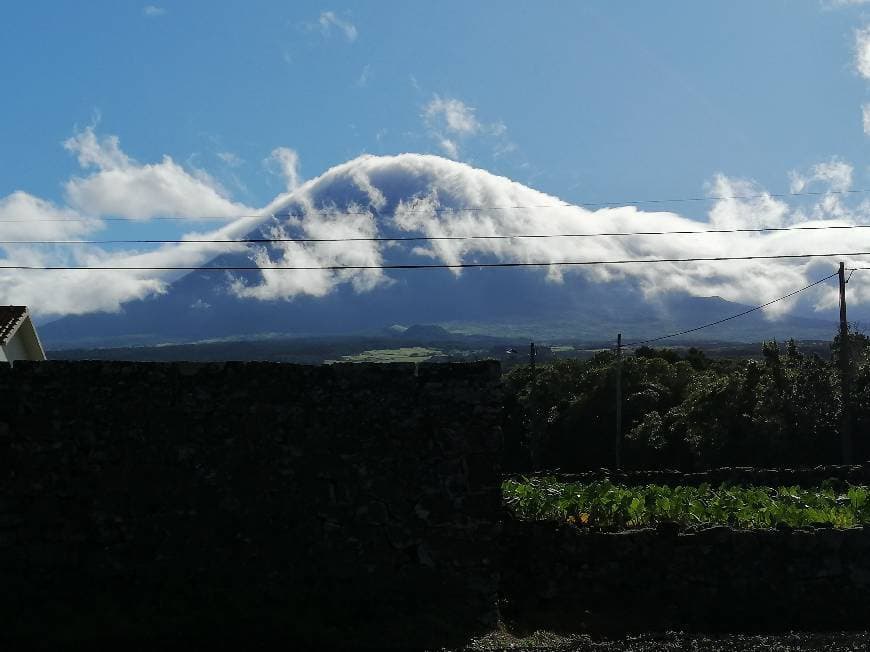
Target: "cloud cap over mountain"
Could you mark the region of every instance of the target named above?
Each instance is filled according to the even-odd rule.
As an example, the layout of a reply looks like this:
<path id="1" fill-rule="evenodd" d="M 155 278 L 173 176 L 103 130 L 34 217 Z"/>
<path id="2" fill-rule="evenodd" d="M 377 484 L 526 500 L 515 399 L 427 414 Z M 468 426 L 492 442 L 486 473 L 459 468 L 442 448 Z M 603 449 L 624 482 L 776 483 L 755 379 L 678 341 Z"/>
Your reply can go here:
<path id="1" fill-rule="evenodd" d="M 121 175 L 138 200 L 129 217 L 142 221 L 166 213 L 196 218 L 200 204 L 227 217 L 222 227 L 186 234 L 184 243 L 110 250 L 92 244 L 73 247 L 4 246 L 3 265 L 65 264 L 140 267 L 221 265 L 221 261 L 262 268 L 259 273 L 211 274 L 213 284 L 224 294 L 241 300 L 292 301 L 300 297 L 324 297 L 344 287 L 359 295 L 386 288 L 408 273 L 376 269 L 383 264 L 470 264 L 488 262 L 544 263 L 673 258 L 791 254 L 870 250 L 870 233 L 864 230 L 785 231 L 758 233 L 436 240 L 409 242 L 358 241 L 362 238 L 550 235 L 836 225 L 856 224 L 865 205 L 847 206 L 839 193 L 852 168 L 836 158 L 791 175 L 793 184 L 820 193 L 813 203 L 794 208 L 750 181 L 717 175 L 708 187 L 712 200 L 707 221 L 693 220 L 673 212 L 641 210 L 631 205 L 590 210 L 470 165 L 433 155 L 360 156 L 303 183 L 298 178 L 298 159 L 292 150 L 280 150 L 292 176 L 288 191 L 260 210 L 228 200 L 208 176 L 183 168 L 168 159 L 156 164 L 139 163 L 124 154 L 116 137 L 100 138 L 89 128 L 66 143 L 90 175 L 69 181 L 67 189 L 93 188 L 95 199 L 66 209 L 22 192 L 0 199 L 0 215 L 26 219 L 0 223 L 2 239 L 18 239 L 30 229 L 41 229 L 44 239 L 92 236 L 106 226 L 100 217 L 113 211 L 101 207 L 116 200 L 114 192 L 102 193 L 107 174 Z M 588 283 L 624 282 L 650 300 L 670 293 L 720 297 L 745 304 L 760 304 L 811 282 L 834 268 L 831 259 L 776 260 L 573 266 L 550 265 L 525 271 L 558 285 L 579 277 Z M 182 273 L 156 270 L 43 272 L 7 269 L 0 272 L 0 301 L 29 304 L 40 315 L 57 315 L 120 310 L 125 303 L 167 292 Z M 248 235 L 260 238 L 358 239 L 350 242 L 202 243 L 195 240 L 234 240 Z M 831 307 L 837 298 L 820 286 L 809 297 L 819 307 Z M 445 291 L 477 271 L 455 269 Z M 375 267 L 371 269 L 278 270 L 282 267 Z M 867 302 L 870 292 L 857 286 L 850 296 L 853 303 Z M 769 316 L 789 311 L 789 301 L 770 307 Z"/>
<path id="2" fill-rule="evenodd" d="M 431 155 L 405 154 L 393 156 L 364 156 L 335 167 L 274 202 L 266 211 L 277 216 L 261 228 L 267 236 L 288 238 L 447 237 L 578 234 L 839 225 L 853 223 L 857 216 L 840 202 L 838 194 L 824 192 L 814 205 L 794 209 L 751 182 L 718 175 L 709 186 L 711 196 L 722 198 L 712 202 L 707 222 L 689 219 L 673 212 L 650 212 L 627 206 L 590 210 L 466 164 Z M 406 263 L 545 262 L 673 258 L 791 254 L 868 250 L 870 234 L 833 230 L 624 237 L 577 237 L 441 240 L 406 243 L 363 242 L 341 243 L 277 243 L 256 253 L 255 260 L 265 271 L 259 282 L 237 280 L 232 289 L 240 295 L 265 299 L 287 299 L 306 294 L 321 296 L 345 282 L 362 292 L 391 282 L 396 273 L 377 270 L 267 271 L 272 266 L 344 266 Z M 671 292 L 718 297 L 745 303 L 761 303 L 815 280 L 834 265 L 829 260 L 801 259 L 585 266 L 550 266 L 528 272 L 546 275 L 551 282 L 560 283 L 575 274 L 593 282 L 626 281 L 649 297 Z M 814 182 L 837 192 L 848 164 L 836 162 L 838 175 L 820 174 L 833 164 L 818 165 L 805 174 L 793 173 L 803 188 Z M 829 306 L 832 300 L 822 289 L 815 296 L 820 306 Z M 787 302 L 772 307 L 771 314 L 788 310 Z M 454 270 L 456 277 L 474 272 Z"/>

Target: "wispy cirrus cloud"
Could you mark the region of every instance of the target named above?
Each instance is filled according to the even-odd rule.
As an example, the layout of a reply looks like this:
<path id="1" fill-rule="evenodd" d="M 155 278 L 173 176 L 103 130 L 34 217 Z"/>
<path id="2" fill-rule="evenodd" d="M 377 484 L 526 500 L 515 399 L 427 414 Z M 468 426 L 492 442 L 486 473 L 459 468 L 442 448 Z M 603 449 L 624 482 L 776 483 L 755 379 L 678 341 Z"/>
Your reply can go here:
<path id="1" fill-rule="evenodd" d="M 221 151 L 216 154 L 219 159 L 228 166 L 233 168 L 240 167 L 244 163 L 243 159 L 233 152 L 227 151 Z"/>
<path id="2" fill-rule="evenodd" d="M 868 4 L 870 4 L 870 0 L 821 0 L 821 6 L 825 9 L 834 9 L 858 6 Z"/>
<path id="3" fill-rule="evenodd" d="M 434 128 L 438 128 L 453 134 L 463 136 L 472 135 L 479 131 L 481 126 L 476 117 L 474 108 L 455 98 L 444 98 L 436 95 L 424 106 L 423 115 L 427 123 Z"/>
<path id="4" fill-rule="evenodd" d="M 476 109 L 458 98 L 442 97 L 436 94 L 423 106 L 422 117 L 429 135 L 436 143 L 441 151 L 449 157 L 455 159 L 461 158 L 462 145 L 470 139 L 484 137 L 491 139 L 493 157 L 498 158 L 516 150 L 516 145 L 507 139 L 507 127 L 503 122 L 483 123 L 477 117 Z"/>
<path id="5" fill-rule="evenodd" d="M 147 17 L 154 18 L 162 16 L 166 14 L 166 9 L 155 5 L 147 5 L 143 8 L 142 13 Z"/>
<path id="6" fill-rule="evenodd" d="M 340 17 L 332 10 L 322 12 L 319 17 L 317 23 L 321 32 L 325 36 L 329 36 L 334 30 L 342 34 L 348 42 L 352 43 L 358 38 L 358 32 L 357 27 L 350 21 Z"/>
<path id="7" fill-rule="evenodd" d="M 371 64 L 366 64 L 363 68 L 356 80 L 355 85 L 361 88 L 366 87 L 371 76 Z"/>
<path id="8" fill-rule="evenodd" d="M 298 153 L 293 149 L 286 147 L 279 147 L 272 150 L 270 156 L 263 161 L 263 165 L 267 171 L 284 178 L 288 192 L 292 192 L 300 185 L 299 160 Z"/>
<path id="9" fill-rule="evenodd" d="M 789 173 L 791 193 L 799 193 L 805 191 L 810 185 L 816 182 L 821 182 L 833 191 L 842 192 L 852 187 L 854 169 L 852 165 L 835 156 L 829 160 L 816 164 L 805 174 L 794 170 Z"/>

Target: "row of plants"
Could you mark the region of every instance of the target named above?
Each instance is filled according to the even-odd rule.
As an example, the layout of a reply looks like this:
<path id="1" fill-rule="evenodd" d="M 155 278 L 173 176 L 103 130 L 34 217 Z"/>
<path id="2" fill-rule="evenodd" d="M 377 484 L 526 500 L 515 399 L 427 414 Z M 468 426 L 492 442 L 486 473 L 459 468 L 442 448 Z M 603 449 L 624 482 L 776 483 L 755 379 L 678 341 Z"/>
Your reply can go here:
<path id="1" fill-rule="evenodd" d="M 566 522 L 578 527 L 629 528 L 649 526 L 664 522 L 675 522 L 683 526 L 726 525 L 749 529 L 778 527 L 831 526 L 841 528 L 870 524 L 870 486 L 850 486 L 844 491 L 835 491 L 831 486 L 808 489 L 796 487 L 681 486 L 672 487 L 653 485 L 627 487 L 604 481 L 584 484 L 561 481 L 555 476 L 525 477 L 506 480 L 502 486 L 504 503 L 516 518 L 523 520 L 553 520 Z"/>

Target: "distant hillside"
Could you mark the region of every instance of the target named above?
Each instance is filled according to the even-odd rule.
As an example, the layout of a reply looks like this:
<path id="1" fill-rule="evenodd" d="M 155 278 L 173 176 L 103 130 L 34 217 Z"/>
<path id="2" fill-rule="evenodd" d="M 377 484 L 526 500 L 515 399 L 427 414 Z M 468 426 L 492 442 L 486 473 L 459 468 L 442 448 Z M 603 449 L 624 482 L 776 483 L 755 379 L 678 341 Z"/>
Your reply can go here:
<path id="1" fill-rule="evenodd" d="M 280 338 L 240 341 L 225 341 L 170 345 L 83 349 L 60 349 L 48 351 L 48 358 L 76 360 L 96 359 L 109 360 L 213 362 L 218 361 L 263 361 L 320 364 L 327 362 L 418 362 L 422 361 L 443 362 L 494 359 L 501 361 L 504 370 L 528 362 L 529 337 L 498 338 L 456 334 L 439 329 L 438 337 L 398 337 L 392 333 L 362 337 L 346 336 L 284 339 Z M 597 351 L 611 349 L 614 343 L 609 341 L 537 340 L 537 362 L 543 363 L 556 358 L 591 358 Z M 762 343 L 737 343 L 678 339 L 661 345 L 681 351 L 691 347 L 700 348 L 709 358 L 757 358 L 761 356 Z M 799 341 L 799 348 L 806 353 L 814 353 L 825 359 L 830 357 L 830 340 Z M 422 327 L 421 331 L 437 332 Z"/>
<path id="2" fill-rule="evenodd" d="M 566 339 L 573 341 L 610 341 L 620 331 L 627 341 L 655 337 L 725 318 L 748 308 L 719 298 L 681 297 L 649 304 L 633 289 L 615 284 L 595 285 L 573 276 L 561 284 L 551 284 L 542 277 L 523 270 L 476 270 L 457 280 L 445 271 L 403 278 L 392 286 L 361 295 L 345 288 L 323 298 L 302 297 L 291 301 L 263 301 L 237 298 L 220 291 L 211 274 L 194 273 L 177 281 L 166 295 L 125 305 L 121 313 L 72 316 L 39 326 L 40 335 L 48 348 L 86 348 L 225 340 L 379 334 L 392 324 L 428 324 L 401 337 L 441 337 L 445 331 L 503 338 Z M 692 339 L 747 342 L 776 338 L 830 339 L 836 331 L 835 315 L 826 320 L 793 315 L 772 322 L 759 312 L 695 333 Z M 196 302 L 205 295 L 207 309 Z"/>

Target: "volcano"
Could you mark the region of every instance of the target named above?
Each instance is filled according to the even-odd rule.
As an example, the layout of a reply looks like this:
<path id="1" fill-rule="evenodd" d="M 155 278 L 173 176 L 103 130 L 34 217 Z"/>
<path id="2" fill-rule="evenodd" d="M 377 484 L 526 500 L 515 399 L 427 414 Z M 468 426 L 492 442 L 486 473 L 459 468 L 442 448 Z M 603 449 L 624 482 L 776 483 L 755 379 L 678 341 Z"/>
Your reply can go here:
<path id="1" fill-rule="evenodd" d="M 698 229 L 711 226 L 667 212 L 646 212 L 627 206 L 589 211 L 500 176 L 437 156 L 407 154 L 383 157 L 365 156 L 338 166 L 273 201 L 255 217 L 219 232 L 267 242 L 219 245 L 182 244 L 185 265 L 193 256 L 199 269 L 178 277 L 164 276 L 161 292 L 123 304 L 118 312 L 71 315 L 41 324 L 39 333 L 50 347 L 102 346 L 307 335 L 334 335 L 375 332 L 394 324 L 438 324 L 454 331 L 499 334 L 522 332 L 542 339 L 605 340 L 620 330 L 628 340 L 651 337 L 721 319 L 795 289 L 786 285 L 797 277 L 792 265 L 779 286 L 758 277 L 756 261 L 603 265 L 542 265 L 538 263 L 631 260 L 719 254 L 736 246 L 719 235 L 689 242 L 676 236 L 603 237 L 591 234 Z M 699 331 L 697 336 L 745 341 L 778 337 L 830 338 L 834 314 L 809 314 L 807 304 L 798 304 L 775 320 L 759 312 L 708 331 Z M 380 266 L 402 264 L 486 264 L 496 262 L 535 263 L 535 267 L 383 270 Z M 764 234 L 740 234 L 742 250 L 765 249 Z M 176 251 L 168 245 L 160 253 L 172 265 Z M 813 274 L 812 263 L 800 269 L 801 274 Z M 256 268 L 249 271 L 225 270 L 240 267 Z"/>

